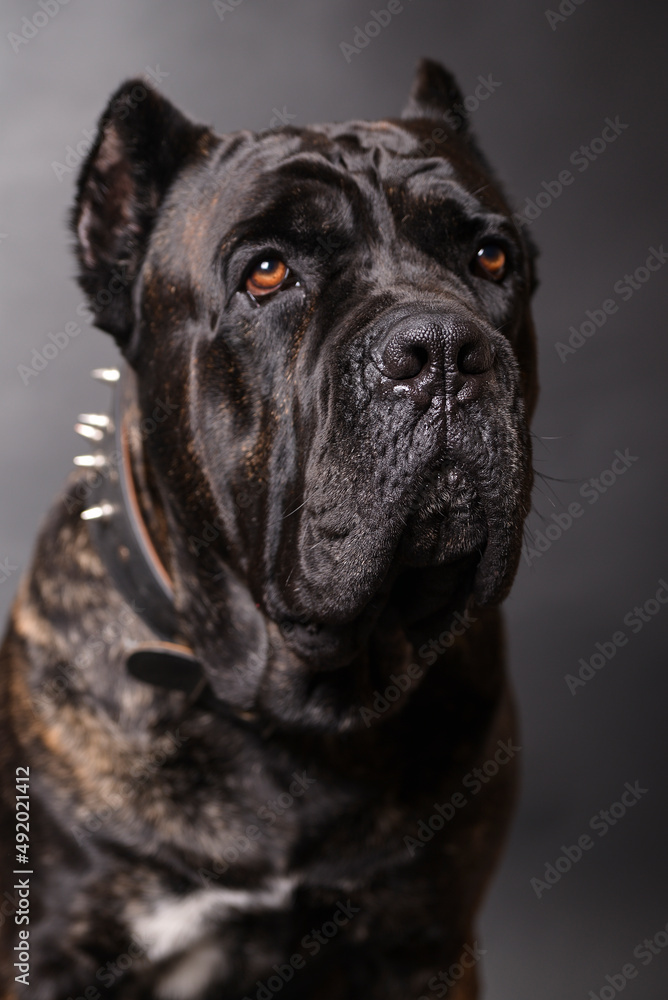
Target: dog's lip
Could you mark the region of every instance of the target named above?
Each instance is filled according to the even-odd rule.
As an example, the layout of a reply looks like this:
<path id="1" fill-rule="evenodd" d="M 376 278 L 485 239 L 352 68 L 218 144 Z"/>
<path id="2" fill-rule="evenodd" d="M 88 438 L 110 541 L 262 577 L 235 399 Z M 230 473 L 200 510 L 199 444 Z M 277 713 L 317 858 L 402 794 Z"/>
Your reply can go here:
<path id="1" fill-rule="evenodd" d="M 404 606 L 403 597 L 397 601 L 396 586 L 401 586 L 403 574 L 408 568 L 399 561 L 393 564 L 384 581 L 382 586 L 358 616 L 345 623 L 334 624 L 288 617 L 284 617 L 279 624 L 281 635 L 287 647 L 316 671 L 332 671 L 349 665 L 360 653 L 368 641 L 381 616 L 388 610 L 394 620 L 408 627 L 433 614 L 436 608 L 422 605 L 417 612 Z M 443 614 L 464 605 L 471 594 L 471 574 L 465 582 L 463 577 L 472 560 L 480 561 L 480 550 L 457 555 L 430 568 L 436 572 L 443 571 L 447 573 L 457 568 L 462 571 L 462 578 L 452 589 L 439 609 Z"/>
<path id="2" fill-rule="evenodd" d="M 317 670 L 333 670 L 347 665 L 357 657 L 370 636 L 389 599 L 398 568 L 392 566 L 381 586 L 366 605 L 355 617 L 347 621 L 337 623 L 318 621 L 315 617 L 306 619 L 284 614 L 278 623 L 284 641 L 290 649 Z"/>
<path id="3" fill-rule="evenodd" d="M 517 529 L 498 516 L 498 512 L 490 510 L 486 505 L 485 516 L 487 524 L 487 534 L 485 544 L 481 548 L 481 553 L 473 583 L 473 598 L 480 607 L 497 604 L 503 601 L 509 592 L 521 554 L 520 547 L 516 542 Z"/>
<path id="4" fill-rule="evenodd" d="M 332 625 L 311 621 L 306 622 L 287 618 L 280 623 L 280 629 L 287 646 L 300 657 L 308 661 L 309 665 L 318 670 L 334 670 L 348 665 L 359 653 L 361 641 L 362 624 L 359 618 L 347 625 Z"/>

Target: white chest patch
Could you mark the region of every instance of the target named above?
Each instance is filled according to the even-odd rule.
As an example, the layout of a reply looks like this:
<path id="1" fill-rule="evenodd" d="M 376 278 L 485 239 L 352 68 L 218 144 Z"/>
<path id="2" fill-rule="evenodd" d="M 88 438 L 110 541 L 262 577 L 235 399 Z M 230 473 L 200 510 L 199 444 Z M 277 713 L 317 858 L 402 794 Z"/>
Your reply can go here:
<path id="1" fill-rule="evenodd" d="M 149 960 L 157 961 L 187 950 L 201 941 L 217 922 L 236 912 L 258 912 L 285 908 L 292 896 L 297 880 L 293 878 L 276 878 L 268 882 L 265 888 L 252 890 L 241 890 L 225 888 L 209 888 L 195 891 L 185 895 L 165 894 L 147 902 L 140 912 L 134 906 L 130 919 L 130 930 L 141 942 Z"/>
<path id="2" fill-rule="evenodd" d="M 155 989 L 156 997 L 160 1000 L 196 1000 L 214 978 L 224 976 L 227 968 L 227 963 L 218 943 L 205 942 L 187 952 L 183 957 L 174 960 L 175 964 L 160 980 Z"/>

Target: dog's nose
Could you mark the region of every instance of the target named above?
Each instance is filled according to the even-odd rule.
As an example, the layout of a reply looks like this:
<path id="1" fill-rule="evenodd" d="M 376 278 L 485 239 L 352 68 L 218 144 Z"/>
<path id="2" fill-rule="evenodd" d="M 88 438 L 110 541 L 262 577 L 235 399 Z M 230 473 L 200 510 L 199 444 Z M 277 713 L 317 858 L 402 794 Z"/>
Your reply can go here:
<path id="1" fill-rule="evenodd" d="M 489 337 L 475 322 L 460 319 L 428 317 L 405 317 L 393 324 L 373 353 L 375 365 L 386 379 L 391 381 L 394 392 L 420 403 L 430 402 L 436 394 L 454 394 L 460 402 L 477 399 L 492 375 L 495 353 L 494 346 Z"/>

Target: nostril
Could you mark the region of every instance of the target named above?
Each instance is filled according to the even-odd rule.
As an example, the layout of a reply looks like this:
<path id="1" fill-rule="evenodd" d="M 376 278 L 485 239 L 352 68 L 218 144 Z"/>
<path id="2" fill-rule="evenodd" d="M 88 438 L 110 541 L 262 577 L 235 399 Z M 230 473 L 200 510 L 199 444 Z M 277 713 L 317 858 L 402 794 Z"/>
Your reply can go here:
<path id="1" fill-rule="evenodd" d="M 403 378 L 409 378 L 417 376 L 429 362 L 429 352 L 425 347 L 415 344 L 411 348 L 407 355 L 407 364 L 406 366 L 407 372 L 410 368 L 410 374 L 406 374 Z M 413 362 L 411 366 L 409 359 Z"/>
<path id="2" fill-rule="evenodd" d="M 494 361 L 494 352 L 493 345 L 486 339 L 476 339 L 462 345 L 457 354 L 456 362 L 457 370 L 463 375 L 471 375 L 482 374 L 490 370 Z"/>
<path id="3" fill-rule="evenodd" d="M 382 365 L 383 373 L 388 377 L 396 381 L 416 378 L 429 362 L 430 355 L 426 347 L 418 343 L 407 341 L 396 340 L 389 345 L 382 358 Z"/>

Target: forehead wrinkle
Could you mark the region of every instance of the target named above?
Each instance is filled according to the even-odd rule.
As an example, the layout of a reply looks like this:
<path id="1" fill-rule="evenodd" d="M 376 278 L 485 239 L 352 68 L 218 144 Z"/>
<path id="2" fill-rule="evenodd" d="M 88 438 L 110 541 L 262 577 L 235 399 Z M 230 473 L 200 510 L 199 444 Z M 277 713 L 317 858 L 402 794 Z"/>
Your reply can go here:
<path id="1" fill-rule="evenodd" d="M 350 149 L 356 148 L 362 151 L 372 150 L 379 147 L 389 154 L 410 156 L 420 149 L 420 138 L 401 124 L 388 119 L 375 122 L 369 122 L 361 120 L 353 120 L 348 122 L 310 126 L 310 130 L 326 135 L 329 139 L 346 146 Z"/>
<path id="2" fill-rule="evenodd" d="M 356 201 L 364 194 L 364 181 L 374 189 L 386 193 L 388 188 L 399 186 L 410 196 L 422 200 L 425 196 L 433 193 L 435 198 L 442 197 L 454 198 L 471 211 L 484 211 L 483 203 L 458 180 L 452 162 L 440 157 L 417 159 L 412 155 L 390 151 L 383 145 L 372 145 L 348 150 L 341 148 L 338 137 L 328 150 L 299 151 L 282 162 L 276 172 L 288 176 L 294 173 L 298 179 L 306 178 L 334 187 Z M 417 188 L 425 174 L 429 174 L 428 187 Z"/>
<path id="3" fill-rule="evenodd" d="M 442 157 L 417 158 L 415 154 L 420 148 L 419 137 L 392 121 L 373 122 L 353 121 L 331 125 L 314 125 L 301 130 L 278 130 L 274 133 L 257 135 L 246 130 L 230 134 L 220 150 L 217 159 L 219 165 L 234 161 L 235 173 L 239 179 L 230 195 L 242 194 L 242 199 L 251 210 L 250 215 L 261 221 L 261 214 L 272 210 L 277 202 L 257 197 L 264 179 L 278 175 L 287 180 L 308 180 L 322 185 L 331 195 L 332 189 L 345 195 L 352 208 L 376 216 L 377 199 L 369 196 L 369 187 L 388 195 L 387 186 L 402 187 L 408 195 L 423 200 L 425 191 L 417 191 L 411 179 L 432 172 L 441 194 L 451 195 L 454 186 L 461 200 L 471 207 L 483 208 L 464 187 L 454 180 L 454 166 Z M 452 186 L 443 191 L 443 182 L 449 179 Z M 250 176 L 254 176 L 249 190 L 248 183 Z"/>
<path id="4" fill-rule="evenodd" d="M 346 194 L 358 197 L 360 192 L 359 187 L 354 178 L 355 174 L 361 172 L 352 169 L 347 165 L 343 167 L 338 166 L 332 159 L 321 152 L 301 151 L 284 160 L 277 168 L 276 173 L 297 180 L 311 180 L 332 187 Z"/>
<path id="5" fill-rule="evenodd" d="M 306 178 L 326 185 L 329 193 L 333 187 L 338 194 L 346 198 L 351 209 L 359 213 L 358 224 L 365 220 L 371 224 L 366 227 L 366 239 L 377 237 L 381 241 L 396 236 L 395 219 L 389 199 L 393 186 L 401 186 L 406 178 L 421 173 L 425 169 L 422 163 L 400 153 L 396 154 L 377 143 L 362 146 L 357 143 L 357 137 L 345 132 L 316 151 L 300 151 L 282 163 L 278 171 L 289 177 L 295 168 L 299 179 Z M 447 177 L 453 172 L 450 164 L 438 159 L 431 158 L 426 169 L 439 171 Z M 343 148 L 340 142 L 351 138 L 355 140 L 353 148 Z M 384 124 L 379 122 L 379 132 L 386 132 Z M 387 130 L 393 130 L 388 124 Z"/>
<path id="6" fill-rule="evenodd" d="M 407 181 L 425 173 L 430 173 L 434 178 L 453 182 L 458 185 L 454 167 L 450 161 L 441 157 L 432 157 L 421 159 L 408 156 L 397 156 L 392 163 Z"/>
<path id="7" fill-rule="evenodd" d="M 424 173 L 416 172 L 409 175 L 402 179 L 402 186 L 405 193 L 408 197 L 424 203 L 453 202 L 459 207 L 471 213 L 481 213 L 486 211 L 481 201 L 453 176 L 441 176 L 437 174 L 426 181 Z"/>
<path id="8" fill-rule="evenodd" d="M 327 228 L 329 223 L 336 222 L 340 226 L 344 218 L 352 219 L 352 208 L 350 200 L 340 188 L 334 190 L 328 185 L 309 185 L 309 190 L 297 192 L 285 183 L 281 192 L 272 191 L 258 198 L 257 190 L 250 192 L 246 209 L 221 243 L 221 249 L 230 249 L 248 239 L 259 239 L 270 231 L 275 231 L 275 235 L 288 240 L 298 239 L 305 226 L 318 230 L 322 227 Z M 336 198 L 336 204 L 332 205 L 332 193 Z M 322 198 L 326 192 L 327 199 Z"/>
<path id="9" fill-rule="evenodd" d="M 445 157 L 415 156 L 420 148 L 419 138 L 390 122 L 381 122 L 374 126 L 364 122 L 349 122 L 333 126 L 311 126 L 302 130 L 256 136 L 250 132 L 233 133 L 220 153 L 221 160 L 235 160 L 235 173 L 239 179 L 233 197 L 243 214 L 224 239 L 221 248 L 230 248 L 230 237 L 240 236 L 240 226 L 248 236 L 251 230 L 261 230 L 274 214 L 283 212 L 286 221 L 296 213 L 290 211 L 290 198 L 302 200 L 302 214 L 311 201 L 314 226 L 322 225 L 327 216 L 317 211 L 318 189 L 329 199 L 334 194 L 343 199 L 357 218 L 359 231 L 366 230 L 365 238 L 391 239 L 396 226 L 392 198 L 401 192 L 416 205 L 450 200 L 475 213 L 490 211 L 457 179 L 454 165 Z M 265 196 L 262 185 L 272 178 L 280 178 L 282 191 L 278 192 L 269 185 Z M 303 181 L 310 190 L 298 191 Z"/>
<path id="10" fill-rule="evenodd" d="M 452 191 L 468 209 L 485 213 L 492 212 L 503 215 L 510 211 L 502 193 L 489 185 L 488 178 L 476 168 L 473 176 L 479 176 L 481 186 L 474 191 L 458 179 L 460 167 L 466 176 L 472 172 L 466 149 L 462 149 L 456 138 L 444 124 L 441 129 L 443 136 L 438 140 L 439 150 L 425 155 L 425 141 L 432 141 L 431 123 L 426 123 L 428 127 L 416 133 L 402 122 L 389 119 L 376 122 L 354 121 L 309 127 L 326 137 L 337 150 L 340 161 L 350 172 L 368 173 L 370 161 L 376 166 L 386 188 L 389 182 L 396 181 L 396 187 L 401 187 L 406 179 L 430 173 L 436 182 L 451 180 L 453 187 L 443 193 L 452 196 Z M 424 194 L 411 184 L 407 192 L 422 200 Z M 488 197 L 475 198 L 482 192 L 489 188 Z"/>
<path id="11" fill-rule="evenodd" d="M 294 224 L 298 233 L 306 224 L 315 230 L 333 228 L 360 232 L 364 229 L 366 238 L 372 238 L 378 223 L 376 216 L 377 198 L 370 197 L 369 186 L 381 189 L 380 180 L 375 178 L 370 185 L 368 175 L 361 173 L 353 174 L 340 168 L 321 155 L 302 151 L 290 156 L 265 175 L 256 176 L 247 195 L 248 210 L 232 229 L 241 242 L 249 235 L 271 226 L 277 221 L 287 237 Z M 280 179 L 280 187 L 275 183 L 266 190 L 262 189 L 267 178 Z M 229 247 L 229 232 L 223 243 Z"/>

